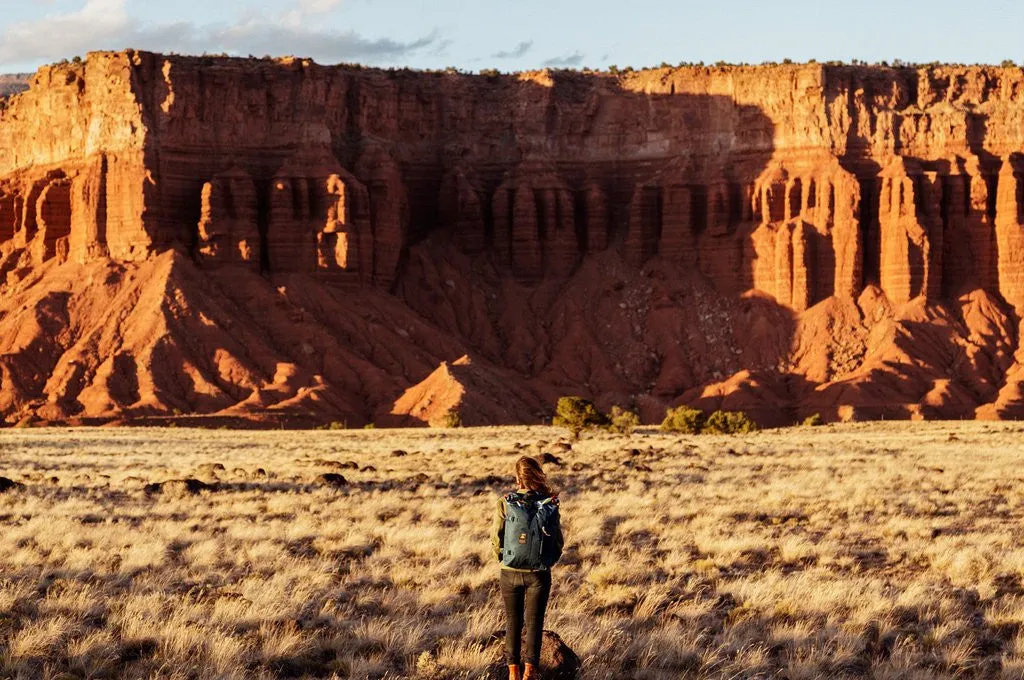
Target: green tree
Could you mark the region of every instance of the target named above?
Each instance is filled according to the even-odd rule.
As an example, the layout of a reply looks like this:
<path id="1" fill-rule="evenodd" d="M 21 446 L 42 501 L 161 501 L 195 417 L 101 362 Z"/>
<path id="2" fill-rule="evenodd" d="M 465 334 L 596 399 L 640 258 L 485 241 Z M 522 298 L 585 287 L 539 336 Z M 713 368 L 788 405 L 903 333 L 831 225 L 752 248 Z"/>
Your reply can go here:
<path id="1" fill-rule="evenodd" d="M 661 431 L 689 434 L 699 434 L 702 430 L 706 421 L 706 416 L 701 410 L 692 408 L 687 406 L 679 406 L 679 407 L 668 409 L 666 416 L 660 427 Z"/>
<path id="2" fill-rule="evenodd" d="M 609 416 L 610 421 L 609 430 L 614 433 L 630 435 L 641 424 L 639 416 L 635 412 L 623 409 L 617 405 L 612 407 Z"/>
<path id="3" fill-rule="evenodd" d="M 460 414 L 456 408 L 450 408 L 445 414 L 442 419 L 442 426 L 446 428 L 457 428 L 462 427 L 462 422 Z"/>
<path id="4" fill-rule="evenodd" d="M 574 439 L 578 438 L 580 433 L 584 430 L 607 426 L 608 422 L 607 417 L 599 412 L 595 405 L 590 401 L 577 396 L 561 397 L 556 404 L 556 414 L 553 420 L 553 425 L 567 428 Z"/>
<path id="5" fill-rule="evenodd" d="M 754 432 L 758 430 L 757 426 L 745 413 L 724 411 L 719 410 L 714 412 L 708 419 L 703 429 L 703 433 L 714 434 L 744 434 Z"/>
<path id="6" fill-rule="evenodd" d="M 823 417 L 819 413 L 815 413 L 806 418 L 803 422 L 803 426 L 808 427 L 814 427 L 821 426 L 825 424 Z"/>

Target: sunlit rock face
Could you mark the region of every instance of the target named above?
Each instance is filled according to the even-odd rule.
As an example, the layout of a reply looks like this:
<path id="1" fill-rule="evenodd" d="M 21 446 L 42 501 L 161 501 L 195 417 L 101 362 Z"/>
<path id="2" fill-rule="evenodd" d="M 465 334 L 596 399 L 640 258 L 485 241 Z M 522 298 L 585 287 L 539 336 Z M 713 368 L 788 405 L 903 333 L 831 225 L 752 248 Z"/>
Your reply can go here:
<path id="1" fill-rule="evenodd" d="M 194 58 L 124 52 L 91 54 L 85 63 L 42 68 L 28 89 L 0 104 L 0 267 L 7 333 L 0 409 L 8 419 L 39 413 L 58 419 L 186 412 L 259 414 L 275 408 L 357 420 L 410 419 L 395 402 L 445 363 L 471 355 L 475 388 L 460 391 L 473 412 L 501 420 L 496 403 L 516 404 L 507 419 L 543 418 L 555 398 L 570 393 L 637 408 L 650 421 L 675 402 L 748 410 L 765 422 L 785 422 L 815 410 L 832 417 L 1010 416 L 1023 410 L 1016 355 L 1024 296 L 1024 125 L 1024 74 L 1020 69 L 972 67 L 884 68 L 816 65 L 659 69 L 621 75 L 548 71 L 489 76 L 319 66 L 309 61 Z M 135 304 L 151 298 L 156 327 L 127 336 Z M 125 313 L 100 310 L 99 285 Z M 207 320 L 182 331 L 187 312 Z M 128 283 L 136 270 L 153 280 Z M 235 338 L 214 340 L 213 326 Z"/>

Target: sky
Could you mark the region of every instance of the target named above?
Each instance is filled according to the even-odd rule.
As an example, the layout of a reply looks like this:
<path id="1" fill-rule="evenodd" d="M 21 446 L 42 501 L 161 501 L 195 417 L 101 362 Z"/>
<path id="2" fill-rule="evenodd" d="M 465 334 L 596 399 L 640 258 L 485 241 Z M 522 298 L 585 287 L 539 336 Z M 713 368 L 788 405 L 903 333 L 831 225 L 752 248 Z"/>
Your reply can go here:
<path id="1" fill-rule="evenodd" d="M 990 63 L 1011 59 L 1024 64 L 1024 43 L 1017 38 L 1024 23 L 1024 2 L 943 0 L 787 0 L 783 2 L 733 0 L 288 0 L 0 0 L 0 72 L 25 72 L 47 63 L 97 50 L 141 49 L 192 54 L 216 53 L 311 57 L 321 63 L 357 62 L 370 65 L 439 68 L 521 70 L 552 67 L 656 66 L 663 62 L 743 62 L 829 60 Z"/>

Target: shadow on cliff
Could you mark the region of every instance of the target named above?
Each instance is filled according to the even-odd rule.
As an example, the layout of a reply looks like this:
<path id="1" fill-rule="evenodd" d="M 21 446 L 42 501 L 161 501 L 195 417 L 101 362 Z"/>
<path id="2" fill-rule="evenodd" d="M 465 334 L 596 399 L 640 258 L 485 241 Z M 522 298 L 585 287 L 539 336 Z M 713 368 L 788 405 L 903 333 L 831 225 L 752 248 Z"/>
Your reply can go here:
<path id="1" fill-rule="evenodd" d="M 543 410 L 550 410 L 558 397 L 572 393 L 592 398 L 604 409 L 614 404 L 639 409 L 647 420 L 660 420 L 665 408 L 691 390 L 719 383 L 740 372 L 777 376 L 793 345 L 797 314 L 770 295 L 753 292 L 757 273 L 780 290 L 791 291 L 798 275 L 810 280 L 807 305 L 831 296 L 834 261 L 830 236 L 809 229 L 806 242 L 799 240 L 801 210 L 813 209 L 821 196 L 813 178 L 765 177 L 773 164 L 775 124 L 759 107 L 738 104 L 732 96 L 679 93 L 671 77 L 632 89 L 610 76 L 557 72 L 538 82 L 501 76 L 485 79 L 495 93 L 513 88 L 515 103 L 485 158 L 474 146 L 443 139 L 449 157 L 431 180 L 418 171 L 423 185 L 409 185 L 413 224 L 394 293 L 449 334 L 465 341 L 478 357 L 513 370 L 540 396 Z M 763 421 L 777 425 L 795 407 L 778 401 L 780 393 L 760 393 Z M 793 248 L 808 250 L 804 259 L 794 264 Z M 752 380 L 743 388 L 756 393 L 764 381 Z"/>
<path id="2" fill-rule="evenodd" d="M 9 420 L 30 413 L 54 422 L 71 418 L 112 420 L 213 413 L 226 419 L 266 416 L 366 425 L 389 415 L 400 396 L 446 362 L 464 355 L 499 368 L 471 399 L 479 412 L 497 413 L 510 394 L 522 396 L 539 421 L 560 395 L 575 393 L 639 409 L 651 420 L 690 389 L 722 382 L 739 371 L 779 373 L 794 341 L 794 311 L 832 292 L 810 268 L 830 267 L 826 244 L 800 217 L 830 202 L 824 184 L 774 165 L 776 128 L 768 114 L 729 95 L 703 94 L 723 85 L 712 70 L 655 71 L 621 76 L 557 72 L 494 76 L 391 72 L 291 63 L 225 60 L 211 79 L 204 60 L 139 53 L 133 67 L 149 78 L 141 121 L 152 134 L 132 166 L 112 157 L 0 187 L 0 200 L 28 206 L 16 240 L 45 259 L 69 258 L 68 266 L 49 270 L 37 289 L 73 290 L 66 326 L 70 344 L 44 352 L 19 340 L 21 329 L 39 326 L 29 306 L 2 316 L 9 341 L 0 348 L 13 376 L 1 406 Z M 141 263 L 132 276 L 102 274 L 99 253 Z M 137 198 L 118 182 L 142 172 L 149 178 Z M 111 300 L 135 311 L 107 314 Z M 331 86 L 310 91 L 312 81 Z"/>
<path id="3" fill-rule="evenodd" d="M 204 59 L 133 52 L 94 54 L 87 63 L 48 67 L 30 91 L 11 99 L 0 129 L 11 148 L 0 184 L 0 273 L 8 291 L 0 299 L 0 410 L 5 420 L 108 422 L 199 416 L 287 423 L 331 421 L 358 426 L 391 416 L 400 396 L 416 389 L 444 362 L 468 355 L 487 376 L 449 407 L 496 414 L 508 403 L 540 420 L 558 397 L 575 392 L 608 406 L 633 406 L 651 421 L 683 398 L 771 411 L 837 403 L 856 391 L 888 404 L 920 399 L 915 408 L 944 408 L 1006 388 L 1000 402 L 1020 403 L 1012 358 L 1018 346 L 1014 260 L 1022 218 L 1019 157 L 998 158 L 1011 140 L 989 107 L 974 106 L 997 90 L 987 76 L 978 96 L 949 79 L 922 80 L 916 70 L 863 71 L 853 67 L 754 69 L 662 69 L 618 75 L 558 72 L 479 76 L 319 66 L 307 60 Z M 57 100 L 95 116 L 57 116 L 52 127 L 71 146 L 29 144 Z M 927 345 L 959 343 L 973 365 L 948 389 L 940 382 L 950 360 Z M 950 158 L 946 118 L 959 109 L 966 112 L 967 151 Z M 991 311 L 966 314 L 952 300 L 984 291 L 995 297 Z M 790 94 L 797 81 L 825 86 L 823 111 Z M 78 153 L 86 120 L 102 123 L 103 134 Z M 964 321 L 930 334 L 917 324 L 941 323 L 944 310 Z M 455 371 L 446 399 L 471 380 Z M 911 386 L 888 377 L 922 368 Z M 922 299 L 927 302 L 913 319 L 900 314 Z M 805 134 L 824 121 L 827 140 Z M 971 343 L 979 332 L 987 338 L 979 354 Z"/>

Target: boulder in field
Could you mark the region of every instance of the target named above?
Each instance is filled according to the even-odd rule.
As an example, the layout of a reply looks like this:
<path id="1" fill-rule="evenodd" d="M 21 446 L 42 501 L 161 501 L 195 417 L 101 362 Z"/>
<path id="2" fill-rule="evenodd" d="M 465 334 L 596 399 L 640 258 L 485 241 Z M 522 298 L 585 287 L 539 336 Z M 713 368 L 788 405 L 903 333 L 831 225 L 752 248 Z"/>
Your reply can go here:
<path id="1" fill-rule="evenodd" d="M 0 477 L 0 493 L 4 493 L 8 491 L 17 490 L 23 488 L 23 484 L 19 483 L 5 477 Z"/>
<path id="2" fill-rule="evenodd" d="M 317 476 L 317 482 L 323 485 L 335 488 L 342 488 L 348 485 L 348 481 L 343 475 L 335 473 L 325 473 Z"/>
<path id="3" fill-rule="evenodd" d="M 564 465 L 562 459 L 555 455 L 550 452 L 543 452 L 540 457 L 542 463 L 547 464 L 558 466 Z"/>
<path id="4" fill-rule="evenodd" d="M 575 680 L 581 677 L 582 663 L 577 654 L 553 631 L 545 630 L 543 634 L 540 663 L 540 680 Z M 505 680 L 508 676 L 508 671 L 503 662 L 505 631 L 497 631 L 489 637 L 486 648 L 487 652 L 493 663 L 488 676 L 492 680 Z"/>
<path id="5" fill-rule="evenodd" d="M 170 480 L 159 483 L 153 483 L 146 486 L 144 490 L 148 495 L 159 494 L 171 497 L 180 497 L 198 494 L 203 491 L 213 491 L 218 488 L 216 484 L 209 484 L 193 478 Z"/>

